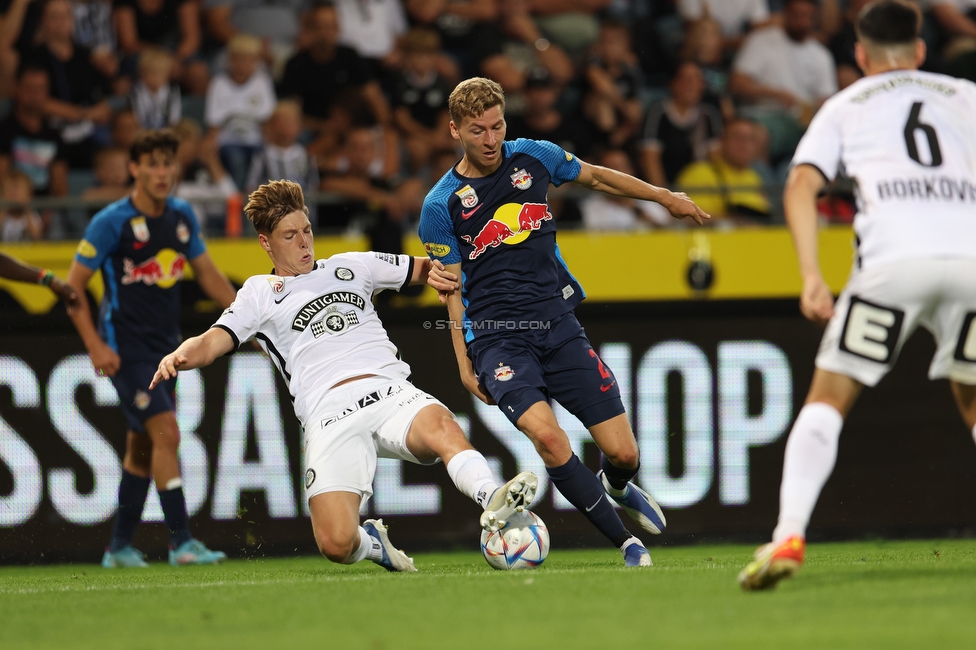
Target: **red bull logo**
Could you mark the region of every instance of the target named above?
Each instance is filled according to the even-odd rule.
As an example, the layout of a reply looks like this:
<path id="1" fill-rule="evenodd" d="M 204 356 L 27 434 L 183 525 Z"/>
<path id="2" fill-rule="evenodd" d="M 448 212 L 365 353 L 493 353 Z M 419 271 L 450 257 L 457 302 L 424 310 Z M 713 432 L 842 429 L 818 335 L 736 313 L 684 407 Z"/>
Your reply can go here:
<path id="1" fill-rule="evenodd" d="M 467 235 L 461 235 L 461 239 L 475 248 L 469 253 L 469 259 L 474 260 L 484 253 L 489 248 L 494 248 L 503 243 L 508 244 L 517 244 L 526 239 L 532 231 L 541 229 L 542 222 L 553 219 L 546 203 L 530 203 L 522 204 L 510 203 L 502 206 L 496 210 L 494 217 L 486 222 L 479 233 L 473 238 Z"/>
<path id="2" fill-rule="evenodd" d="M 168 288 L 183 278 L 187 261 L 184 255 L 170 249 L 163 249 L 157 255 L 137 264 L 128 258 L 123 258 L 123 274 L 120 281 L 124 285 L 129 285 L 141 282 L 146 285 L 153 285 Z"/>

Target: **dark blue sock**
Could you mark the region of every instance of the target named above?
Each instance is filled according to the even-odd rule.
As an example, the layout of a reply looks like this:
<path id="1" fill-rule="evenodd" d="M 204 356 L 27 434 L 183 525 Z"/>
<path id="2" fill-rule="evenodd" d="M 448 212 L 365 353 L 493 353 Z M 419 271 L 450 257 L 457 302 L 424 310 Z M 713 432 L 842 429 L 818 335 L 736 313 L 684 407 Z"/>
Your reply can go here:
<path id="1" fill-rule="evenodd" d="M 118 508 L 115 519 L 112 537 L 109 548 L 111 552 L 115 552 L 130 544 L 134 535 L 135 530 L 141 519 L 151 479 L 137 476 L 123 469 L 118 494 Z"/>
<path id="2" fill-rule="evenodd" d="M 568 500 L 604 535 L 618 548 L 632 536 L 627 531 L 606 494 L 601 481 L 587 468 L 582 464 L 578 457 L 574 454 L 568 462 L 561 466 L 547 469 L 550 478 L 561 494 Z"/>
<path id="3" fill-rule="evenodd" d="M 181 486 L 170 490 L 159 491 L 160 502 L 166 523 L 169 530 L 172 544 L 175 549 L 192 538 L 189 527 L 184 494 Z"/>
<path id="4" fill-rule="evenodd" d="M 639 468 L 639 462 L 637 468 L 631 469 L 620 468 L 614 465 L 603 455 L 601 463 L 601 467 L 608 482 L 614 489 L 623 490 L 632 479 L 637 475 Z"/>

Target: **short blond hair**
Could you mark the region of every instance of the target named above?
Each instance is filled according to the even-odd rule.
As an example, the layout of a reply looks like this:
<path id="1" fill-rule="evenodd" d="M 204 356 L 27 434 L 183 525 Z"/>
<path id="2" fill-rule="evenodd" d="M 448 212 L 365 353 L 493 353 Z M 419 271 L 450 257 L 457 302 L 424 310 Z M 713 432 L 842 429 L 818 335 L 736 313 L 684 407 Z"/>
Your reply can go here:
<path id="1" fill-rule="evenodd" d="M 145 48 L 139 56 L 138 61 L 138 69 L 140 73 L 152 69 L 160 69 L 164 68 L 169 72 L 172 68 L 175 59 L 167 50 L 155 47 Z"/>
<path id="2" fill-rule="evenodd" d="M 252 223 L 256 231 L 267 236 L 271 234 L 282 219 L 289 214 L 296 211 L 302 211 L 308 216 L 308 209 L 305 204 L 302 188 L 298 183 L 286 180 L 278 180 L 265 183 L 252 192 L 244 209 L 245 214 Z"/>
<path id="3" fill-rule="evenodd" d="M 263 49 L 263 43 L 258 37 L 244 33 L 239 33 L 232 37 L 227 44 L 227 49 L 228 53 L 236 53 L 249 54 L 259 56 Z"/>
<path id="4" fill-rule="evenodd" d="M 458 126 L 464 117 L 478 118 L 491 108 L 499 105 L 503 114 L 505 109 L 505 98 L 503 89 L 496 81 L 482 77 L 474 77 L 459 83 L 450 95 L 448 102 L 449 111 L 451 120 Z"/>

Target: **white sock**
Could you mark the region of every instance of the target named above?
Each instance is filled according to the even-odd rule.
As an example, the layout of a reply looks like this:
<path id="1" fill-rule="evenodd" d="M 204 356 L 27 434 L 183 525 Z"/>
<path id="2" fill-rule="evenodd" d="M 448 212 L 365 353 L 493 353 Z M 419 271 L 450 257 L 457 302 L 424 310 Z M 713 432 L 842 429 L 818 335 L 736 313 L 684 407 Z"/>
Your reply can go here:
<path id="1" fill-rule="evenodd" d="M 368 559 L 374 561 L 380 561 L 382 558 L 382 549 L 380 543 L 369 535 L 361 525 L 358 529 L 360 539 L 360 543 L 358 547 L 346 561 L 345 564 L 354 564 L 363 560 Z"/>
<path id="2" fill-rule="evenodd" d="M 798 415 L 791 431 L 786 445 L 783 474 L 780 492 L 780 508 L 778 524 L 773 534 L 773 541 L 778 543 L 792 536 L 805 537 L 807 525 L 823 486 L 831 474 L 836 460 L 838 441 L 843 424 L 843 418 L 835 408 L 823 403 L 811 403 L 804 406 Z"/>
<path id="3" fill-rule="evenodd" d="M 450 477 L 459 491 L 469 497 L 484 508 L 493 493 L 498 487 L 485 458 L 481 453 L 473 449 L 469 449 L 456 454 L 447 465 L 447 470 Z"/>

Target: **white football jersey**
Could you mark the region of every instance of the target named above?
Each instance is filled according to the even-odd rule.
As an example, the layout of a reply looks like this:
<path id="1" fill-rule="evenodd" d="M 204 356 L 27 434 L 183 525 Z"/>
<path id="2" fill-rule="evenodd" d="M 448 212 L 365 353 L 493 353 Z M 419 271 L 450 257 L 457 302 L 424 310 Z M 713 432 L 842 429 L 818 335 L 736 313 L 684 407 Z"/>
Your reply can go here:
<path id="1" fill-rule="evenodd" d="M 854 222 L 858 251 L 858 265 L 863 268 L 909 258 L 976 258 L 976 83 L 932 73 L 902 70 L 862 78 L 825 102 L 799 144 L 791 164 L 809 164 L 818 168 L 828 180 L 834 179 L 842 165 L 846 174 L 855 180 L 858 209 Z"/>
<path id="2" fill-rule="evenodd" d="M 414 261 L 411 256 L 386 253 L 342 253 L 316 262 L 311 272 L 297 276 L 260 275 L 249 278 L 238 292 L 235 300 L 214 325 L 230 333 L 237 346 L 253 337 L 268 354 L 288 384 L 296 414 L 304 426 L 307 417 L 332 386 L 348 378 L 368 374 L 399 380 L 409 377 L 410 367 L 402 361 L 375 311 L 372 300 L 374 294 L 385 289 L 400 290 L 410 282 Z"/>

